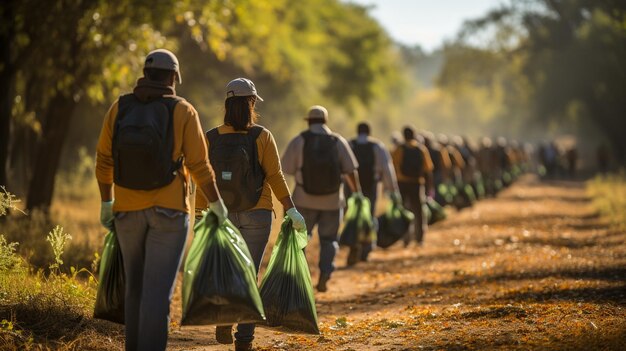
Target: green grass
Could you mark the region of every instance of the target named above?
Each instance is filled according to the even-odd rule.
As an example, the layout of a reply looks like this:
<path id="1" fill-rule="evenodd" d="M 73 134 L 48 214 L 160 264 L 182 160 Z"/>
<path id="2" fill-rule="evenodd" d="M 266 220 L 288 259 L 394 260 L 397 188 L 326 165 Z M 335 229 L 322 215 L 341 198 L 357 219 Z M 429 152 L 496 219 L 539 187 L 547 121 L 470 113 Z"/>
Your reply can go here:
<path id="1" fill-rule="evenodd" d="M 589 194 L 592 196 L 594 205 L 602 215 L 606 217 L 615 228 L 619 230 L 626 230 L 626 173 L 623 171 L 617 174 L 602 175 L 595 178 L 588 182 L 587 186 Z"/>

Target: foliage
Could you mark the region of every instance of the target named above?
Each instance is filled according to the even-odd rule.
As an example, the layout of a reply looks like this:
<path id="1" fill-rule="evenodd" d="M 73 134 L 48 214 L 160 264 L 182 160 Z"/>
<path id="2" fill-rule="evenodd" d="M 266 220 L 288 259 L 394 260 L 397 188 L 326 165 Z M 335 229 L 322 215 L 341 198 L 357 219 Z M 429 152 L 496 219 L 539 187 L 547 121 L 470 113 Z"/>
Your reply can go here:
<path id="1" fill-rule="evenodd" d="M 626 174 L 623 172 L 618 174 L 600 175 L 589 181 L 587 185 L 588 191 L 593 198 L 593 202 L 597 209 L 619 230 L 626 230 Z"/>
<path id="2" fill-rule="evenodd" d="M 51 231 L 50 231 L 46 239 L 50 244 L 52 248 L 54 256 L 54 262 L 48 267 L 52 271 L 58 271 L 62 264 L 63 264 L 62 257 L 67 242 L 72 238 L 70 234 L 64 232 L 64 228 L 58 225 Z"/>
<path id="3" fill-rule="evenodd" d="M 61 273 L 60 269 L 63 262 L 61 258 L 66 242 L 71 237 L 58 225 L 47 237 L 53 248 L 55 260 L 50 266 L 51 272 L 47 276 L 41 271 L 33 272 L 26 261 L 15 253 L 17 243 L 8 243 L 3 235 L 0 235 L 0 349 L 40 350 L 45 349 L 70 350 L 102 350 L 121 349 L 122 329 L 88 318 L 92 313 L 96 284 L 93 274 L 85 269 L 69 268 L 69 274 Z M 86 275 L 86 279 L 78 275 Z M 18 200 L 10 197 L 13 201 Z"/>
<path id="4" fill-rule="evenodd" d="M 487 101 L 500 109 L 491 117 L 501 126 L 509 126 L 509 133 L 526 132 L 532 127 L 541 126 L 540 136 L 554 136 L 557 131 L 581 135 L 582 140 L 589 139 L 593 129 L 600 130 L 611 142 L 618 159 L 625 162 L 626 146 L 621 132 L 625 127 L 623 116 L 626 110 L 624 83 L 626 76 L 621 63 L 626 61 L 626 51 L 622 44 L 626 38 L 626 28 L 623 24 L 626 17 L 626 7 L 624 3 L 612 1 L 565 0 L 532 0 L 519 2 L 514 1 L 493 10 L 484 16 L 466 23 L 456 42 L 446 47 L 446 63 L 439 79 L 439 86 L 449 92 L 463 96 L 470 96 L 478 91 L 487 91 Z"/>

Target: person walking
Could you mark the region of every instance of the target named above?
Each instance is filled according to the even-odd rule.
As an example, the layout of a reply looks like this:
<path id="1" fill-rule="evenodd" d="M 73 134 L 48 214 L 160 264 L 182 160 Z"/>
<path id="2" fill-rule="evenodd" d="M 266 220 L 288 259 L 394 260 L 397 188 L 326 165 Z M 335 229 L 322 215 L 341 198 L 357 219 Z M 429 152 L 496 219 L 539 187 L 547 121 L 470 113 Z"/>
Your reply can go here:
<path id="1" fill-rule="evenodd" d="M 361 192 L 357 171 L 358 163 L 347 141 L 337 133 L 333 133 L 327 125 L 328 119 L 328 112 L 323 106 L 315 105 L 310 108 L 306 118 L 309 128 L 290 141 L 282 158 L 283 171 L 287 174 L 295 177 L 296 183 L 293 195 L 294 203 L 300 210 L 305 220 L 309 237 L 316 225 L 320 241 L 320 256 L 319 260 L 320 276 L 316 287 L 318 291 L 323 292 L 327 291 L 327 284 L 335 267 L 333 261 L 338 249 L 338 231 L 342 218 L 345 201 L 342 182 L 342 176 L 352 192 Z"/>
<path id="2" fill-rule="evenodd" d="M 182 83 L 178 59 L 169 51 L 161 49 L 150 52 L 146 57 L 143 71 L 144 77 L 139 79 L 132 93 L 124 95 L 114 102 L 106 114 L 99 138 L 96 159 L 96 172 L 101 198 L 101 223 L 108 229 L 116 232 L 123 258 L 126 285 L 125 298 L 125 347 L 127 351 L 135 350 L 146 351 L 165 350 L 167 342 L 170 306 L 176 275 L 180 265 L 189 226 L 189 185 L 191 176 L 209 203 L 209 207 L 217 216 L 220 223 L 226 219 L 227 211 L 215 183 L 215 176 L 207 158 L 207 150 L 197 112 L 191 104 L 176 95 L 175 82 Z"/>
<path id="3" fill-rule="evenodd" d="M 287 215 L 292 221 L 294 229 L 306 229 L 305 220 L 294 206 L 291 196 L 282 171 L 276 143 L 272 134 L 269 130 L 257 124 L 258 115 L 255 110 L 256 102 L 264 100 L 258 95 L 254 82 L 245 78 L 238 78 L 229 82 L 226 87 L 225 111 L 223 124 L 210 130 L 206 134 L 210 162 L 216 173 L 217 183 L 229 213 L 228 218 L 239 230 L 247 245 L 258 273 L 271 230 L 273 205 L 272 200 L 272 192 L 281 203 Z M 235 336 L 235 350 L 252 350 L 255 328 L 255 324 L 238 324 Z M 216 340 L 223 344 L 233 344 L 232 326 L 216 326 Z M 202 196 L 196 195 L 196 214 L 206 207 L 206 201 Z"/>
<path id="4" fill-rule="evenodd" d="M 349 142 L 351 148 L 356 157 L 359 166 L 358 171 L 360 185 L 364 196 L 369 199 L 371 206 L 371 216 L 376 220 L 375 214 L 378 184 L 382 183 L 384 192 L 394 201 L 401 201 L 401 197 L 398 186 L 395 171 L 391 159 L 391 155 L 382 142 L 370 136 L 371 132 L 370 124 L 363 122 L 357 125 L 357 137 L 353 139 Z M 352 265 L 360 261 L 367 261 L 367 258 L 373 247 L 373 243 L 363 243 L 358 247 L 351 247 L 348 257 L 348 265 Z"/>
<path id="5" fill-rule="evenodd" d="M 424 207 L 427 193 L 431 198 L 434 194 L 432 170 L 433 172 L 433 164 L 428 151 L 422 144 L 418 143 L 414 129 L 408 126 L 403 129 L 404 143 L 396 148 L 391 154 L 398 180 L 398 185 L 403 201 L 405 207 L 414 213 L 415 217 L 414 222 L 413 231 L 408 233 L 404 240 L 407 247 L 412 238 L 421 246 L 428 225 Z"/>

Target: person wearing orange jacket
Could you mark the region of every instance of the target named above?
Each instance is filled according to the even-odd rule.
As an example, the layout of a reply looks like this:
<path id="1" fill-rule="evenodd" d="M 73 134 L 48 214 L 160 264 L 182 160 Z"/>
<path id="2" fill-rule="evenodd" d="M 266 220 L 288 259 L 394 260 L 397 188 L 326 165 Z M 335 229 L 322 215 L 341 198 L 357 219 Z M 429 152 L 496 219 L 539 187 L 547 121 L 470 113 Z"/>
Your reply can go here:
<path id="1" fill-rule="evenodd" d="M 148 53 L 144 65 L 144 77 L 139 79 L 132 93 L 124 95 L 112 104 L 105 117 L 97 145 L 96 172 L 101 198 L 101 222 L 108 230 L 115 230 L 123 258 L 126 285 L 125 298 L 125 350 L 155 351 L 165 350 L 168 336 L 170 303 L 188 232 L 190 207 L 189 185 L 192 178 L 208 201 L 211 209 L 222 223 L 227 216 L 227 211 L 216 186 L 214 173 L 209 163 L 198 114 L 192 105 L 176 95 L 175 82 L 182 83 L 178 60 L 170 51 L 160 49 Z"/>

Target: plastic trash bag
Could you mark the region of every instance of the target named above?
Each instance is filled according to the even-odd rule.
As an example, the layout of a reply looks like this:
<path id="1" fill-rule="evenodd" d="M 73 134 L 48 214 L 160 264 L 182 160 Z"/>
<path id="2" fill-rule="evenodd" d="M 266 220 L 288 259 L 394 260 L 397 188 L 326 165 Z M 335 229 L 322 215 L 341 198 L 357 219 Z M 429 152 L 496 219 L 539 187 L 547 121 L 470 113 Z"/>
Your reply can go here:
<path id="1" fill-rule="evenodd" d="M 427 206 L 431 214 L 428 220 L 428 224 L 430 225 L 438 222 L 444 220 L 447 216 L 445 210 L 441 205 L 431 198 L 427 198 L 426 203 Z"/>
<path id="2" fill-rule="evenodd" d="M 340 245 L 352 247 L 358 244 L 366 244 L 374 242 L 376 240 L 375 236 L 373 220 L 371 213 L 370 204 L 369 200 L 361 194 L 355 193 L 348 198 L 347 209 L 344 222 L 345 224 L 340 236 L 339 243 Z"/>
<path id="3" fill-rule="evenodd" d="M 98 286 L 94 310 L 94 318 L 102 319 L 121 324 L 124 324 L 125 277 L 123 260 L 116 234 L 113 230 L 105 236 L 105 241 L 101 257 L 99 268 Z"/>
<path id="4" fill-rule="evenodd" d="M 414 218 L 414 214 L 410 211 L 406 209 L 397 201 L 391 201 L 385 213 L 378 217 L 378 229 L 376 245 L 382 248 L 386 248 L 392 245 L 403 237 L 407 232 Z"/>
<path id="5" fill-rule="evenodd" d="M 182 325 L 231 325 L 237 323 L 253 323 L 265 321 L 265 316 L 257 285 L 256 272 L 255 266 L 245 242 L 238 230 L 228 219 L 222 225 L 218 225 L 217 218 L 213 213 L 207 212 L 194 228 L 194 237 L 187 257 L 185 261 L 182 292 L 183 298 L 183 310 Z"/>
<path id="6" fill-rule="evenodd" d="M 282 225 L 269 262 L 268 267 L 262 281 L 260 291 L 267 318 L 267 325 L 272 327 L 281 326 L 299 332 L 311 334 L 319 334 L 318 322 L 313 290 L 310 273 L 304 250 L 308 241 L 306 230 L 297 230 L 293 229 L 291 220 L 286 217 Z"/>

